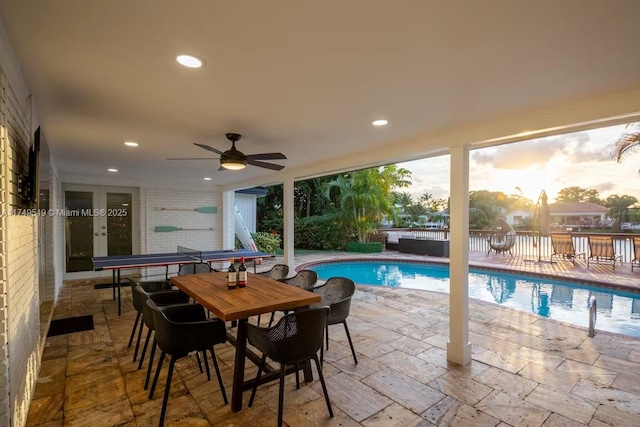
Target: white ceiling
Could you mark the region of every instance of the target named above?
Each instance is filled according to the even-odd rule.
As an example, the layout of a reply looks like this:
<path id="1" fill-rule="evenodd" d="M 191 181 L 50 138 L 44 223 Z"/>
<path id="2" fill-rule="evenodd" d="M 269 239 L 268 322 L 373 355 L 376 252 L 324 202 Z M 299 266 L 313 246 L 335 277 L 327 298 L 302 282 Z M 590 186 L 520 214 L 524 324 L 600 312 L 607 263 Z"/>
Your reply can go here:
<path id="1" fill-rule="evenodd" d="M 215 185 L 227 186 L 277 182 L 289 172 L 299 177 L 351 166 L 411 159 L 447 149 L 436 136 L 481 123 L 605 97 L 620 93 L 636 93 L 640 87 L 640 57 L 638 53 L 640 2 L 636 0 L 446 1 L 330 0 L 326 1 L 98 0 L 0 0 L 0 13 L 29 89 L 35 94 L 37 113 L 63 181 L 202 189 Z M 282 152 L 288 156 L 281 173 L 252 167 L 237 172 L 219 171 L 217 161 L 167 161 L 168 157 L 212 157 L 192 143 L 196 142 L 227 150 L 226 131 L 244 134 L 237 148 L 245 153 Z M 193 53 L 205 59 L 207 66 L 197 70 L 183 68 L 173 60 L 179 53 Z M 385 128 L 373 128 L 370 121 L 384 117 L 391 123 Z M 640 112 L 636 96 L 621 113 Z M 141 146 L 130 150 L 122 142 L 136 140 Z M 119 174 L 107 174 L 107 167 L 118 167 Z M 213 176 L 212 183 L 204 183 L 203 176 Z"/>

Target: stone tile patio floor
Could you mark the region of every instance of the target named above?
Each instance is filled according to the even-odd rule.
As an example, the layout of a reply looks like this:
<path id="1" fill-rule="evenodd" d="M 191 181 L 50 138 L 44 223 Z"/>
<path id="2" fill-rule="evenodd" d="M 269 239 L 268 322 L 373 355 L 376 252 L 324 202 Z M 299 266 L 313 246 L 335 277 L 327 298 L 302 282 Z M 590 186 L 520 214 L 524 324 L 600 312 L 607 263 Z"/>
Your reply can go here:
<path id="1" fill-rule="evenodd" d="M 286 382 L 284 420 L 288 426 L 640 426 L 640 339 L 600 332 L 590 339 L 583 328 L 475 300 L 470 301 L 470 340 L 473 347 L 472 364 L 462 367 L 446 362 L 446 344 L 448 340 L 448 295 L 424 291 L 358 286 L 348 322 L 360 364 L 354 364 L 342 326 L 330 327 L 330 348 L 325 353 L 324 370 L 335 416 L 329 419 L 318 379 L 295 390 L 295 380 L 289 376 Z M 53 313 L 54 318 L 94 314 L 95 330 L 47 338 L 38 382 L 29 415 L 27 426 L 155 426 L 158 422 L 165 377 L 161 376 L 154 400 L 149 400 L 142 386 L 147 365 L 140 371 L 132 360 L 133 349 L 126 347 L 135 316 L 128 288 L 124 288 L 123 315 L 119 317 L 109 289 L 95 290 L 92 281 L 66 282 Z M 245 397 L 243 410 L 235 414 L 223 402 L 216 380 L 207 381 L 192 356 L 178 361 L 168 406 L 166 426 L 275 426 L 279 393 L 277 383 L 260 387 L 253 407 L 247 409 L 248 393 Z M 631 286 L 639 284 L 640 272 L 631 273 L 628 264 L 613 271 L 610 266 L 587 267 L 562 261 L 554 265 L 527 263 L 524 259 L 471 253 L 472 264 L 518 269 Z M 232 380 L 234 348 L 229 343 L 216 348 L 228 394 Z M 345 253 L 296 255 L 296 265 L 330 257 L 359 257 Z M 417 256 L 387 252 L 377 257 L 425 259 Z M 255 375 L 255 365 L 247 363 L 246 377 Z M 265 270 L 282 257 L 264 263 L 259 270 Z"/>

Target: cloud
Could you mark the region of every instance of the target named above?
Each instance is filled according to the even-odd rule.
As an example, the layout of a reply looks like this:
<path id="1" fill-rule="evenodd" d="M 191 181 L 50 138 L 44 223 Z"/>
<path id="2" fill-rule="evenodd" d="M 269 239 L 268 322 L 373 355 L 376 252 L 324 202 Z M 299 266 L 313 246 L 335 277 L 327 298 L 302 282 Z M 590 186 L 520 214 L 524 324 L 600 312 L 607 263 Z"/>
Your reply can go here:
<path id="1" fill-rule="evenodd" d="M 603 193 L 610 192 L 615 189 L 616 189 L 616 184 L 612 182 L 606 182 L 598 184 L 597 184 L 593 186 L 599 193 Z"/>
<path id="2" fill-rule="evenodd" d="M 496 168 L 505 169 L 523 169 L 535 166 L 542 166 L 556 156 L 565 152 L 571 143 L 566 138 L 556 137 L 545 138 L 477 150 L 472 153 L 471 159 L 478 164 L 490 165 Z"/>

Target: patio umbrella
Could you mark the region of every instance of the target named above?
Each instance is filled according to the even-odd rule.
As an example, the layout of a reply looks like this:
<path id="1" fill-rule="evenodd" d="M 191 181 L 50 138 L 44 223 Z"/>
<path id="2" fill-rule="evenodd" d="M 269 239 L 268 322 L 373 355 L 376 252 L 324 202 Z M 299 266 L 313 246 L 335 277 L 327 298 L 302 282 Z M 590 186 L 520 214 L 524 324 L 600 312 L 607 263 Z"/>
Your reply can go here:
<path id="1" fill-rule="evenodd" d="M 550 214 L 548 202 L 548 198 L 546 194 L 545 190 L 542 190 L 540 197 L 539 214 L 539 235 L 544 236 L 550 236 Z"/>

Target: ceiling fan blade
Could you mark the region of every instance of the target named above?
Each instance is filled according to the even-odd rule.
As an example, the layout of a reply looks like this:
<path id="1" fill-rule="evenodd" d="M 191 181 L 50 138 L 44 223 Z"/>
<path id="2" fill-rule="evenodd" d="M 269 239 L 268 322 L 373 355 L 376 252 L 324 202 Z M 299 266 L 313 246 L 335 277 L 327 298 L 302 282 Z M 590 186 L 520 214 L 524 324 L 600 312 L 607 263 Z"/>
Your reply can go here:
<path id="1" fill-rule="evenodd" d="M 257 154 L 247 155 L 247 160 L 274 160 L 287 159 L 287 158 L 284 154 L 280 153 L 260 153 L 262 154 Z"/>
<path id="2" fill-rule="evenodd" d="M 217 154 L 221 155 L 224 154 L 220 151 L 214 148 L 207 145 L 196 143 L 193 144 L 195 145 L 209 151 L 211 151 Z"/>
<path id="3" fill-rule="evenodd" d="M 280 165 L 253 160 L 248 158 L 247 160 L 247 164 L 259 167 L 278 171 L 283 169 L 285 167 L 282 165 Z"/>
<path id="4" fill-rule="evenodd" d="M 204 158 L 201 157 L 197 158 L 167 158 L 167 160 L 217 160 L 220 158 Z"/>

